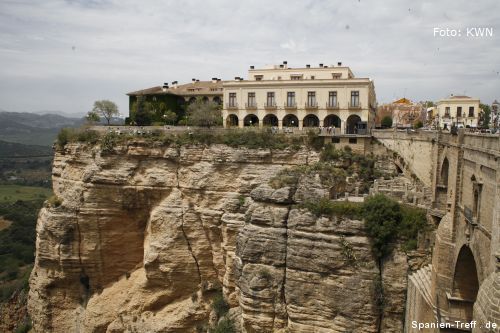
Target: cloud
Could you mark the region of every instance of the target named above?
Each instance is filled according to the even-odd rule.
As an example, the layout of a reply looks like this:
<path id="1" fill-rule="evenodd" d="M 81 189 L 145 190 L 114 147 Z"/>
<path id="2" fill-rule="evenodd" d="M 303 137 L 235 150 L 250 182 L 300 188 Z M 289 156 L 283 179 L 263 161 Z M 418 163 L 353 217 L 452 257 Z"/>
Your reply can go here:
<path id="1" fill-rule="evenodd" d="M 485 0 L 471 6 L 467 0 L 420 1 L 404 0 L 387 0 L 382 3 L 369 0 L 351 1 L 327 1 L 245 0 L 236 2 L 228 0 L 151 0 L 138 2 L 130 0 L 77 0 L 15 1 L 3 0 L 0 7 L 0 108 L 18 111 L 48 109 L 82 113 L 91 108 L 94 100 L 104 98 L 115 100 L 124 113 L 128 107 L 126 92 L 161 84 L 170 81 L 188 81 L 193 77 L 205 80 L 215 76 L 228 79 L 237 76 L 244 76 L 249 65 L 261 66 L 286 60 L 292 66 L 298 67 L 307 64 L 344 62 L 357 76 L 374 78 L 378 101 L 385 102 L 404 94 L 413 99 L 438 99 L 451 93 L 464 91 L 487 102 L 499 97 L 500 87 L 500 45 L 499 41 L 500 23 L 497 18 L 500 7 L 498 0 Z M 433 27 L 463 28 L 472 26 L 494 27 L 494 36 L 489 38 L 437 38 L 433 36 Z"/>

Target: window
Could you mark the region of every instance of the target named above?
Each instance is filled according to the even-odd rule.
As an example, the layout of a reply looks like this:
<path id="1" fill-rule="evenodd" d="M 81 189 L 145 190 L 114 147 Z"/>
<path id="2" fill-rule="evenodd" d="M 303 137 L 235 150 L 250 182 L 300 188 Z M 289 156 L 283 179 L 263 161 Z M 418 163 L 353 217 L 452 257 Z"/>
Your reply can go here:
<path id="1" fill-rule="evenodd" d="M 470 117 L 474 117 L 474 107 L 469 107 L 469 112 L 468 116 Z"/>
<path id="2" fill-rule="evenodd" d="M 229 93 L 229 99 L 228 103 L 229 107 L 236 107 L 236 93 Z"/>
<path id="3" fill-rule="evenodd" d="M 352 91 L 351 94 L 351 106 L 354 107 L 358 107 L 360 106 L 359 99 L 359 91 Z"/>
<path id="4" fill-rule="evenodd" d="M 462 107 L 457 107 L 457 118 L 460 117 L 462 117 Z"/>
<path id="5" fill-rule="evenodd" d="M 255 96 L 255 92 L 249 92 L 248 95 L 248 100 L 247 102 L 249 107 L 252 107 L 256 106 Z"/>
<path id="6" fill-rule="evenodd" d="M 340 143 L 340 138 L 338 137 L 332 137 L 332 143 Z"/>
<path id="7" fill-rule="evenodd" d="M 446 118 L 450 118 L 450 107 L 445 107 L 445 112 L 444 117 Z"/>
<path id="8" fill-rule="evenodd" d="M 287 106 L 290 107 L 294 107 L 296 105 L 295 100 L 295 92 L 287 92 Z"/>
<path id="9" fill-rule="evenodd" d="M 341 73 L 332 73 L 332 78 L 335 79 L 340 79 L 341 77 Z"/>
<path id="10" fill-rule="evenodd" d="M 291 80 L 298 80 L 302 79 L 302 75 L 300 74 L 292 74 L 290 77 Z"/>
<path id="11" fill-rule="evenodd" d="M 310 78 L 312 80 L 316 79 L 314 78 L 316 77 L 312 75 Z"/>
<path id="12" fill-rule="evenodd" d="M 337 105 L 337 91 L 330 91 L 329 93 L 328 106 L 331 107 L 336 107 Z"/>
<path id="13" fill-rule="evenodd" d="M 268 92 L 267 95 L 267 106 L 275 106 L 275 93 L 273 92 Z"/>
<path id="14" fill-rule="evenodd" d="M 349 138 L 349 144 L 357 144 L 357 138 Z"/>
<path id="15" fill-rule="evenodd" d="M 256 81 L 262 81 L 263 77 L 263 75 L 255 75 L 254 77 Z"/>
<path id="16" fill-rule="evenodd" d="M 307 106 L 316 106 L 316 99 L 315 92 L 308 92 L 307 101 Z"/>

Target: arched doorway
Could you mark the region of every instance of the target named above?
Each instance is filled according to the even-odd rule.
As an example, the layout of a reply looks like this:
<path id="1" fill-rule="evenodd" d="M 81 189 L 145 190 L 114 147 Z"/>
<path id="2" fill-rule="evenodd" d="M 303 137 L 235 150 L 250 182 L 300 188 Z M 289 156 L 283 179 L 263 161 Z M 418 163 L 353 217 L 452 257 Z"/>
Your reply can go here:
<path id="1" fill-rule="evenodd" d="M 340 128 L 341 126 L 341 120 L 338 116 L 334 115 L 328 115 L 324 120 L 324 127 L 330 127 Z"/>
<path id="2" fill-rule="evenodd" d="M 263 125 L 266 126 L 273 127 L 271 126 L 277 127 L 278 125 L 278 118 L 273 114 L 267 114 L 263 119 Z"/>
<path id="3" fill-rule="evenodd" d="M 461 249 L 457 258 L 453 280 L 453 287 L 452 294 L 453 298 L 450 304 L 452 314 L 464 321 L 471 321 L 473 314 L 473 306 L 476 299 L 479 288 L 479 283 L 476 265 L 472 251 L 468 246 L 464 245 Z"/>
<path id="4" fill-rule="evenodd" d="M 220 105 L 222 104 L 222 100 L 219 96 L 215 96 L 213 99 L 213 102 L 219 105 Z"/>
<path id="5" fill-rule="evenodd" d="M 195 102 L 196 101 L 196 97 L 191 97 L 190 99 L 189 97 L 188 104 L 191 104 Z"/>
<path id="6" fill-rule="evenodd" d="M 202 99 L 203 102 L 206 103 L 210 100 L 209 99 L 207 96 L 204 96 Z"/>
<path id="7" fill-rule="evenodd" d="M 358 124 L 360 121 L 361 123 L 361 118 L 357 115 L 351 115 L 347 118 L 346 123 L 346 134 L 357 134 Z"/>
<path id="8" fill-rule="evenodd" d="M 239 120 L 237 116 L 233 114 L 230 114 L 226 119 L 226 126 L 229 127 L 238 127 L 239 123 Z"/>
<path id="9" fill-rule="evenodd" d="M 299 126 L 299 122 L 297 117 L 296 116 L 292 114 L 287 114 L 283 119 L 283 127 L 297 127 Z"/>
<path id="10" fill-rule="evenodd" d="M 303 127 L 319 127 L 319 119 L 316 115 L 310 114 L 306 116 L 305 116 L 303 120 Z"/>
<path id="11" fill-rule="evenodd" d="M 253 114 L 248 114 L 244 119 L 244 126 L 258 126 L 259 122 L 259 120 L 257 116 Z"/>

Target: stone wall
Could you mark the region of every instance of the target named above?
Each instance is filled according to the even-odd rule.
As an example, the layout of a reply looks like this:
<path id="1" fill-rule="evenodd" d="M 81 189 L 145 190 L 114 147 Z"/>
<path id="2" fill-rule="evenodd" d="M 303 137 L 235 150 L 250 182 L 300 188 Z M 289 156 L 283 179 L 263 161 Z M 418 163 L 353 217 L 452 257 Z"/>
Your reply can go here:
<path id="1" fill-rule="evenodd" d="M 407 313 L 407 320 L 428 321 L 432 318 L 451 323 L 455 320 L 495 321 L 498 325 L 498 279 L 497 266 L 500 231 L 500 178 L 499 165 L 500 161 L 499 136 L 471 134 L 460 130 L 456 135 L 439 132 L 417 132 L 375 131 L 374 135 L 384 145 L 395 152 L 415 175 L 432 188 L 432 201 L 429 212 L 436 224 L 437 230 L 430 273 L 430 284 L 418 287 L 411 281 L 408 296 L 408 305 L 412 310 Z M 423 301 L 427 302 L 427 306 L 415 306 Z M 479 332 L 484 330 L 473 330 Z"/>

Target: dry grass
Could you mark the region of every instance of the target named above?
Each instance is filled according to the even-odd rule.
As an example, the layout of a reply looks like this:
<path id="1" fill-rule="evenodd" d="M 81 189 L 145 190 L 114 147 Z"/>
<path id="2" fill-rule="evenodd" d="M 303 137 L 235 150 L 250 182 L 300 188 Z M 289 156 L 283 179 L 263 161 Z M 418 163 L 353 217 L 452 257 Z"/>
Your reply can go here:
<path id="1" fill-rule="evenodd" d="M 10 226 L 12 222 L 7 220 L 2 217 L 0 217 L 0 231 L 6 229 Z"/>

